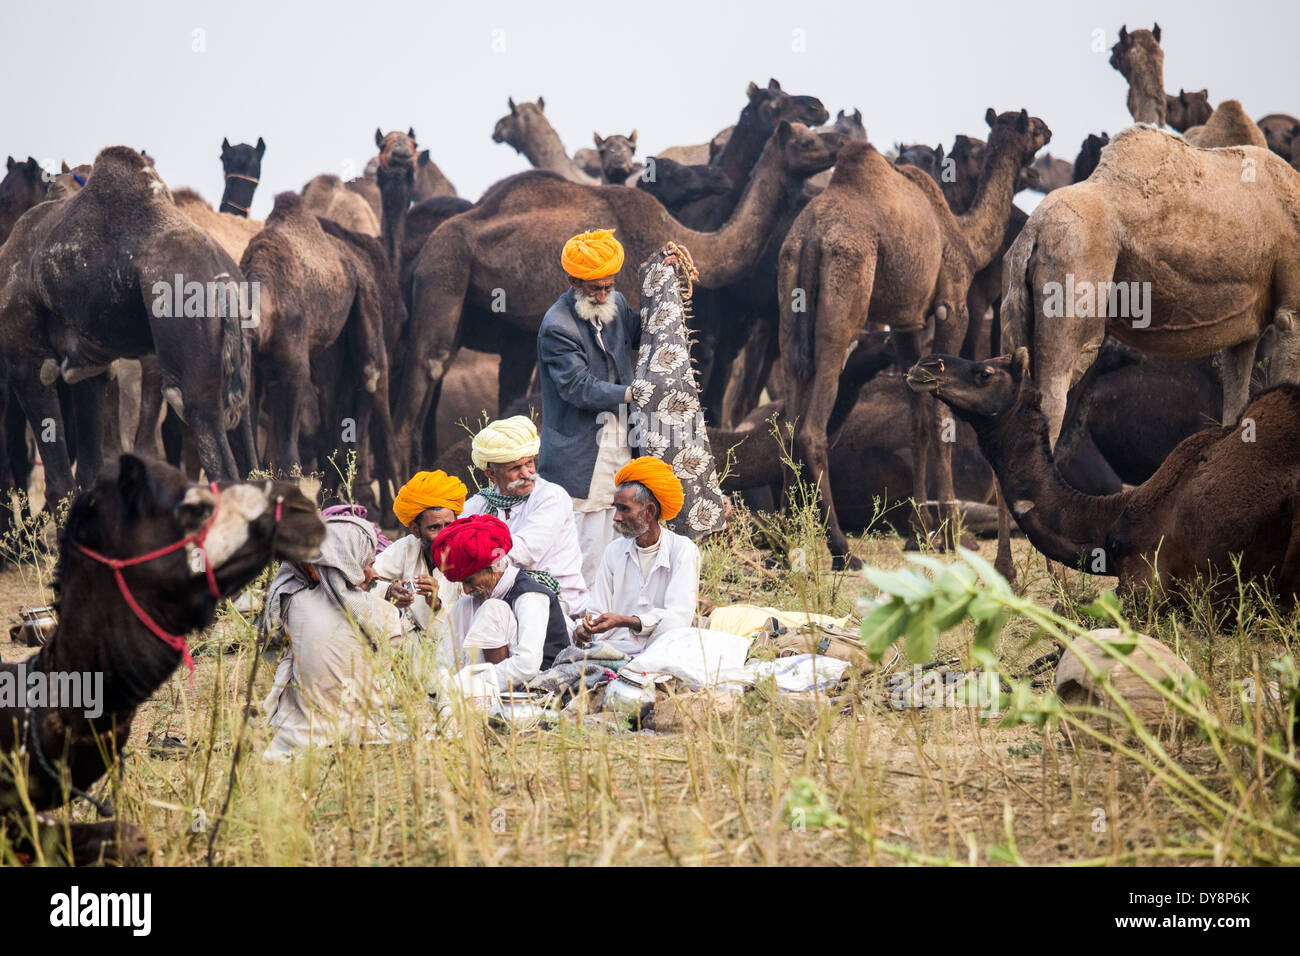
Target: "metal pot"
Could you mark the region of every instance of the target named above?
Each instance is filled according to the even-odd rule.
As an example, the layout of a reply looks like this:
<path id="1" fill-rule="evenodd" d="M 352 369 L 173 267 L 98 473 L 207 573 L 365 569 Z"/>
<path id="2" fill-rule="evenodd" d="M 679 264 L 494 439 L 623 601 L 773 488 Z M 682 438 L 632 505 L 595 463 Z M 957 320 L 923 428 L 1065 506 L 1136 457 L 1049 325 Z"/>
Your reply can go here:
<path id="1" fill-rule="evenodd" d="M 656 690 L 652 680 L 643 681 L 641 675 L 625 675 L 621 673 L 618 678 L 606 685 L 603 708 L 627 719 L 635 726 L 641 726 L 648 718 L 653 711 L 656 700 Z"/>
<path id="2" fill-rule="evenodd" d="M 54 608 L 49 606 L 19 608 L 21 624 L 10 630 L 11 639 L 31 647 L 44 646 L 48 639 L 57 630 L 57 622 Z"/>

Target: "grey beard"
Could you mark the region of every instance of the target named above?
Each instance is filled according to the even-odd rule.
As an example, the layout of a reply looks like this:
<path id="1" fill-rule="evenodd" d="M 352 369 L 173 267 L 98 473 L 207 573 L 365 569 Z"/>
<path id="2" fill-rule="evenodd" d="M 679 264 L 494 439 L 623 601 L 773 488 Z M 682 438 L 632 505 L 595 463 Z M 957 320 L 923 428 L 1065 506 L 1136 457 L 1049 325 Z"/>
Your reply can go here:
<path id="1" fill-rule="evenodd" d="M 618 314 L 618 308 L 612 292 L 605 303 L 601 304 L 594 303 L 582 290 L 577 290 L 575 294 L 574 309 L 577 316 L 585 321 L 591 322 L 603 327 L 615 319 Z"/>
<path id="2" fill-rule="evenodd" d="M 613 527 L 621 536 L 628 538 L 636 538 L 645 533 L 646 527 L 636 527 L 617 520 L 613 520 Z"/>

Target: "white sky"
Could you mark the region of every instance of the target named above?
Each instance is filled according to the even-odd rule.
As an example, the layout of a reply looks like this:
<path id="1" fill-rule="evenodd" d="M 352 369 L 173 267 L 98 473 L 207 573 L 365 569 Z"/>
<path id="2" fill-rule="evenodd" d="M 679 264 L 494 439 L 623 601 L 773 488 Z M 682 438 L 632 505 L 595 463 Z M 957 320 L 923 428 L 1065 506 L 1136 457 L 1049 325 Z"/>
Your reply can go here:
<path id="1" fill-rule="evenodd" d="M 275 192 L 298 188 L 319 171 L 351 176 L 374 152 L 373 130 L 412 127 L 462 195 L 474 200 L 495 180 L 528 167 L 525 158 L 489 137 L 508 100 L 546 98 L 546 112 L 570 151 L 591 143 L 591 134 L 638 131 L 641 154 L 705 140 L 737 118 L 748 82 L 777 77 L 788 92 L 819 96 L 831 112 L 859 107 L 873 142 L 883 150 L 895 141 L 950 142 L 958 131 L 984 136 L 984 110 L 1026 107 L 1054 130 L 1049 152 L 1072 160 L 1086 133 L 1127 126 L 1125 81 L 1106 62 L 1118 28 L 1162 25 L 1166 89 L 1209 87 L 1212 102 L 1236 97 L 1255 118 L 1273 111 L 1300 114 L 1300 3 L 1275 2 L 1012 2 L 993 8 L 952 0 L 922 4 L 837 2 L 722 2 L 589 4 L 390 2 L 136 2 L 115 4 L 68 0 L 52 6 L 6 0 L 0 11 L 0 81 L 6 93 L 0 153 L 87 162 L 106 144 L 148 149 L 170 186 L 194 186 L 213 204 L 222 193 L 219 142 L 268 142 L 253 214 L 265 217 Z M 1105 30 L 1104 52 L 1091 51 L 1095 29 Z M 204 30 L 205 52 L 194 52 L 194 30 Z"/>

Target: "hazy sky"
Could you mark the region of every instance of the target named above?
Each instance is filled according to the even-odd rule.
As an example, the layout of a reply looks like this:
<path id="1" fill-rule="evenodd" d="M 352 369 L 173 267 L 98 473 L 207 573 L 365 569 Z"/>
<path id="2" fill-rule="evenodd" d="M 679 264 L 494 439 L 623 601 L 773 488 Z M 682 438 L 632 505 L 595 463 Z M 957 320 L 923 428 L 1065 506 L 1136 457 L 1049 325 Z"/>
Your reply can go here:
<path id="1" fill-rule="evenodd" d="M 630 3 L 608 4 L 363 2 L 139 2 L 116 4 L 71 0 L 52 5 L 3 1 L 0 79 L 6 92 L 0 153 L 87 162 L 106 144 L 148 149 L 169 186 L 194 186 L 214 205 L 222 191 L 219 144 L 265 140 L 268 146 L 253 214 L 263 217 L 277 191 L 300 188 L 316 172 L 354 175 L 375 151 L 374 129 L 413 128 L 461 194 L 475 200 L 493 181 L 528 167 L 526 158 L 489 137 L 508 100 L 546 98 L 546 113 L 570 151 L 591 144 L 591 134 L 638 131 L 641 154 L 705 140 L 737 118 L 748 82 L 777 77 L 788 92 L 819 96 L 829 110 L 860 108 L 872 141 L 884 150 L 894 141 L 950 142 L 958 131 L 984 136 L 984 110 L 1026 107 L 1054 130 L 1049 151 L 1072 160 L 1086 133 L 1127 126 L 1126 83 L 1106 62 L 1118 28 L 1162 26 L 1167 90 L 1208 88 L 1213 102 L 1236 97 L 1255 118 L 1270 112 L 1300 113 L 1300 5 L 1293 0 L 1269 2 L 1010 2 L 992 8 L 956 0 L 920 4 L 839 2 Z M 1095 30 L 1105 31 L 1103 52 L 1093 52 Z"/>

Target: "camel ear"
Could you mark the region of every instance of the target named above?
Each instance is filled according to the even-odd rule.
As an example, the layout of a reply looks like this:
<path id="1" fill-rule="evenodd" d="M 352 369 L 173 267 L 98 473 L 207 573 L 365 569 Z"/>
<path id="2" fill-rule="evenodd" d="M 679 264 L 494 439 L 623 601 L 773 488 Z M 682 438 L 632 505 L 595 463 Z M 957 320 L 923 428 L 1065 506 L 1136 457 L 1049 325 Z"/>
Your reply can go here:
<path id="1" fill-rule="evenodd" d="M 991 129 L 994 125 L 997 118 L 997 114 L 993 108 L 989 107 L 986 111 L 985 118 L 986 123 Z"/>
<path id="2" fill-rule="evenodd" d="M 844 109 L 840 109 L 837 113 L 837 121 L 843 119 L 845 115 Z"/>
<path id="3" fill-rule="evenodd" d="M 1027 348 L 1022 346 L 1015 349 L 1012 358 L 1011 366 L 1014 377 L 1018 379 L 1028 376 L 1029 372 L 1029 354 Z"/>
<path id="4" fill-rule="evenodd" d="M 11 171 L 18 164 L 10 154 L 7 158 L 7 162 L 6 167 L 7 171 Z"/>
<path id="5" fill-rule="evenodd" d="M 131 454 L 123 454 L 119 460 L 118 492 L 121 501 L 128 514 L 137 514 L 144 510 L 152 501 L 152 494 L 147 466 L 141 459 Z"/>
<path id="6" fill-rule="evenodd" d="M 515 103 L 512 97 L 508 97 L 508 104 L 510 112 L 513 116 L 517 114 L 517 108 Z"/>
<path id="7" fill-rule="evenodd" d="M 752 102 L 759 94 L 761 90 L 756 84 L 751 81 L 747 88 L 747 98 Z"/>
<path id="8" fill-rule="evenodd" d="M 936 161 L 938 164 L 942 165 L 944 158 L 944 150 L 942 144 L 940 144 L 935 147 L 934 153 Z"/>
<path id="9" fill-rule="evenodd" d="M 854 119 L 856 123 L 861 124 L 862 120 L 862 115 L 859 109 L 855 108 L 854 115 Z"/>
<path id="10" fill-rule="evenodd" d="M 769 79 L 768 89 L 773 90 L 780 91 L 781 87 L 778 81 L 774 77 Z"/>
<path id="11" fill-rule="evenodd" d="M 793 129 L 790 123 L 783 119 L 778 126 L 776 131 L 778 138 L 778 142 L 783 148 L 793 136 Z"/>
<path id="12" fill-rule="evenodd" d="M 595 146 L 599 149 L 603 141 L 598 132 L 593 132 L 593 139 Z"/>
<path id="13" fill-rule="evenodd" d="M 634 128 L 628 138 L 630 143 L 635 146 L 637 139 L 637 130 Z"/>
<path id="14" fill-rule="evenodd" d="M 1118 35 L 1120 43 L 1126 45 L 1128 42 L 1128 35 L 1126 25 L 1122 25 Z"/>
<path id="15" fill-rule="evenodd" d="M 377 126 L 375 133 L 375 141 L 378 148 L 382 149 L 384 144 L 384 138 L 381 130 Z"/>
<path id="16" fill-rule="evenodd" d="M 266 146 L 262 137 L 259 136 L 255 149 L 259 160 L 261 159 L 265 152 Z"/>
<path id="17" fill-rule="evenodd" d="M 1029 131 L 1030 125 L 1029 117 L 1026 109 L 1022 109 L 1017 119 L 1017 130 L 1021 133 L 1026 133 Z"/>
<path id="18" fill-rule="evenodd" d="M 419 152 L 417 158 L 417 164 L 422 167 L 429 164 L 431 161 L 430 151 L 426 149 Z"/>
<path id="19" fill-rule="evenodd" d="M 71 171 L 70 167 L 68 165 L 64 159 L 61 163 L 61 173 L 65 174 Z"/>
<path id="20" fill-rule="evenodd" d="M 1152 33 L 1155 40 L 1159 42 L 1161 38 L 1161 31 L 1160 27 L 1158 23 L 1154 23 Z"/>
<path id="21" fill-rule="evenodd" d="M 539 96 L 537 103 L 538 107 L 540 111 L 544 111 L 545 104 L 543 96 Z"/>
<path id="22" fill-rule="evenodd" d="M 229 151 L 230 151 L 231 147 L 228 141 L 228 138 L 223 137 L 221 147 L 223 155 Z"/>
<path id="23" fill-rule="evenodd" d="M 408 137 L 414 142 L 417 138 L 413 127 L 408 127 Z"/>

